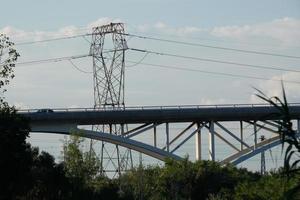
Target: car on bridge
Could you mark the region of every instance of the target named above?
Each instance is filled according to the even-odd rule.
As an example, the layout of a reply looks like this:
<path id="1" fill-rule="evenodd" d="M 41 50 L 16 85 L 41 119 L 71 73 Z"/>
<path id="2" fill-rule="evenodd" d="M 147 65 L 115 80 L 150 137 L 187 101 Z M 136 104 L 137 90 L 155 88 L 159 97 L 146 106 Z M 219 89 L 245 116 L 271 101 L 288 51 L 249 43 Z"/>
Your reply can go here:
<path id="1" fill-rule="evenodd" d="M 52 113 L 55 112 L 51 109 L 39 109 L 38 108 L 37 113 Z"/>

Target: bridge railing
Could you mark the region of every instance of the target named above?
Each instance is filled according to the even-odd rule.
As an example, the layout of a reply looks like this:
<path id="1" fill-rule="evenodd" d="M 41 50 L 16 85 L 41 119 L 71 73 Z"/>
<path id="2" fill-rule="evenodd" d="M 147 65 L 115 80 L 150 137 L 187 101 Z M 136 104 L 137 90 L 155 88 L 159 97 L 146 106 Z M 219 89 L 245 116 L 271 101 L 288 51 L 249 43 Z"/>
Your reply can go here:
<path id="1" fill-rule="evenodd" d="M 176 105 L 156 106 L 138 106 L 118 107 L 114 107 L 92 108 L 91 107 L 85 108 L 49 108 L 29 109 L 18 109 L 17 112 L 20 113 L 25 113 L 46 112 L 75 112 L 82 111 L 86 112 L 91 111 L 111 111 L 132 110 L 157 110 L 178 109 L 193 109 L 214 108 L 232 108 L 253 107 L 264 107 L 268 106 L 272 107 L 274 105 L 268 104 L 219 104 L 217 105 Z M 289 106 L 300 106 L 300 103 L 290 103 Z"/>

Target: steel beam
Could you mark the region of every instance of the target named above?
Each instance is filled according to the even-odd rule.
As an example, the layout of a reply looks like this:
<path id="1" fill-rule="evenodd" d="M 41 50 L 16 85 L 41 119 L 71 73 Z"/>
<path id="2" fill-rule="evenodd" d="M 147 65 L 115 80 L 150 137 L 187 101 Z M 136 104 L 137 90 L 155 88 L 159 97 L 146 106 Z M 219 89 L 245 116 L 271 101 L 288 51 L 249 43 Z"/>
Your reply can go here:
<path id="1" fill-rule="evenodd" d="M 157 125 L 153 127 L 153 129 L 154 133 L 153 131 L 154 137 L 154 147 L 157 147 L 157 127 L 156 129 L 157 126 Z"/>
<path id="2" fill-rule="evenodd" d="M 226 158 L 219 163 L 224 164 L 232 163 L 237 164 L 238 164 L 251 157 L 259 153 L 261 153 L 262 149 L 262 148 L 259 147 L 264 147 L 264 150 L 268 150 L 267 149 L 275 146 L 281 143 L 280 138 L 279 136 L 275 136 L 275 137 L 267 139 L 257 144 L 257 148 L 259 149 L 254 149 L 254 145 L 241 151 Z M 241 159 L 239 161 L 239 158 L 243 158 Z M 255 153 L 252 153 L 253 152 Z"/>
<path id="3" fill-rule="evenodd" d="M 243 121 L 240 121 L 240 149 L 242 152 L 243 148 L 243 140 L 244 136 L 242 135 L 244 135 L 243 130 Z"/>
<path id="4" fill-rule="evenodd" d="M 147 127 L 141 128 L 143 129 L 138 130 L 135 132 L 129 135 L 127 135 L 127 138 L 130 138 L 135 136 L 148 130 L 152 129 L 152 128 L 157 126 L 160 124 L 153 124 Z"/>
<path id="5" fill-rule="evenodd" d="M 254 149 L 256 149 L 257 145 L 257 125 L 255 120 L 253 123 L 254 128 L 253 126 L 254 130 Z"/>
<path id="6" fill-rule="evenodd" d="M 217 126 L 218 126 L 232 137 L 244 145 L 244 146 L 249 147 L 249 145 L 239 138 L 234 134 L 231 132 L 221 124 L 219 122 L 215 122 Z"/>
<path id="7" fill-rule="evenodd" d="M 169 123 L 166 123 L 166 147 L 168 153 L 170 151 L 169 146 Z"/>
<path id="8" fill-rule="evenodd" d="M 273 133 L 276 133 L 277 135 L 278 131 L 272 129 L 265 126 L 266 125 L 261 125 L 256 122 L 258 121 L 255 122 L 247 121 L 247 123 L 254 125 L 257 127 L 260 127 L 258 128 L 263 129 L 269 131 Z M 269 124 L 271 123 L 267 123 L 264 121 L 261 123 Z"/>
<path id="9" fill-rule="evenodd" d="M 215 138 L 214 123 L 212 120 L 209 125 L 209 160 L 215 161 Z"/>
<path id="10" fill-rule="evenodd" d="M 199 123 L 195 123 L 197 124 L 197 128 L 198 130 L 195 135 L 195 144 L 196 156 L 195 156 L 197 161 L 200 160 L 201 160 L 201 132 L 200 125 Z"/>
<path id="11" fill-rule="evenodd" d="M 206 124 L 202 124 L 199 126 L 200 127 L 195 130 L 187 137 L 179 144 L 170 152 L 173 153 L 174 152 L 179 148 L 187 141 L 197 132 Z"/>
<path id="12" fill-rule="evenodd" d="M 186 133 L 186 131 L 190 129 L 195 123 L 194 122 L 192 123 L 182 131 L 173 138 L 169 143 L 169 145 L 173 144 L 173 143 L 185 133 Z M 166 146 L 165 146 L 161 149 L 165 150 L 166 148 Z"/>

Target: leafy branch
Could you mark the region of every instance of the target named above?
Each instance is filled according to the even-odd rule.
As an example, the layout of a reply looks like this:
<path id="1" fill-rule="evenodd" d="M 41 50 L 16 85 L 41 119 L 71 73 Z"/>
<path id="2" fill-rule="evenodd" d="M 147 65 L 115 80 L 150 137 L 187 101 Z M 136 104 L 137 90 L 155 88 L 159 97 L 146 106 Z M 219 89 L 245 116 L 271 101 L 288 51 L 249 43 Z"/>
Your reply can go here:
<path id="1" fill-rule="evenodd" d="M 17 60 L 20 55 L 19 54 L 14 47 L 14 43 L 9 40 L 9 39 L 10 38 L 5 35 L 0 33 L 0 93 L 2 96 L 4 92 L 6 92 L 5 86 L 9 84 L 10 80 L 14 78 L 15 77 L 13 68 L 15 67 L 15 64 Z M 3 103 L 3 97 L 0 96 L 0 103 Z"/>
<path id="2" fill-rule="evenodd" d="M 286 93 L 282 82 L 282 90 L 283 100 L 276 96 L 270 97 L 266 96 L 261 90 L 255 88 L 258 94 L 256 94 L 259 98 L 269 103 L 273 106 L 278 110 L 279 120 L 273 120 L 279 126 L 278 132 L 280 136 L 282 144 L 282 151 L 286 143 L 287 146 L 284 158 L 284 169 L 289 178 L 289 176 L 300 171 L 298 165 L 300 161 L 300 143 L 299 136 L 295 130 L 293 130 L 293 126 L 291 118 L 289 105 L 287 101 Z M 295 160 L 291 159 L 295 157 Z"/>

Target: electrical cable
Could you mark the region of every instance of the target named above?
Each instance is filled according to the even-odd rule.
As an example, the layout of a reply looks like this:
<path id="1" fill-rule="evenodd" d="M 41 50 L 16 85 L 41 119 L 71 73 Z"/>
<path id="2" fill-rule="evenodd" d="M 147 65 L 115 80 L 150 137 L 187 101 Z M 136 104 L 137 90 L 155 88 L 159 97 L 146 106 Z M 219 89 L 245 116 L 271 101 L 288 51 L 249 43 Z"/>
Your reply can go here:
<path id="1" fill-rule="evenodd" d="M 144 53 L 146 54 L 138 61 L 134 64 L 132 65 L 128 65 L 125 67 L 133 67 L 139 64 L 141 64 L 143 60 L 147 57 L 148 53 Z"/>
<path id="2" fill-rule="evenodd" d="M 238 41 L 226 40 L 224 37 L 223 39 L 219 38 L 220 37 L 214 39 L 206 37 L 193 36 L 189 35 L 190 36 L 179 35 L 175 33 L 171 33 L 164 34 L 156 32 L 152 32 L 151 30 L 151 35 L 153 35 L 165 37 L 179 38 L 197 40 L 217 42 L 224 42 L 232 44 L 233 43 L 238 43 L 240 44 L 250 46 L 248 45 L 254 46 L 267 47 L 282 47 L 282 46 L 294 48 L 300 48 L 300 46 L 288 44 L 284 44 L 276 45 L 268 43 L 269 44 L 262 44 L 261 42 L 257 43 L 242 41 Z M 139 34 L 145 34 L 145 31 L 140 31 L 138 27 L 138 26 L 126 23 L 126 25 L 130 26 L 135 31 L 131 31 L 132 33 Z M 152 36 L 146 35 L 149 37 L 154 37 Z"/>
<path id="3" fill-rule="evenodd" d="M 202 47 L 209 48 L 224 50 L 229 51 L 233 51 L 237 52 L 253 54 L 262 55 L 272 56 L 289 58 L 300 59 L 300 56 L 287 55 L 283 54 L 272 53 L 259 51 L 242 49 L 232 48 L 220 46 L 206 45 L 207 44 L 194 43 L 179 41 L 167 39 L 165 39 L 153 37 L 144 36 L 132 34 L 124 34 L 124 35 L 138 38 L 143 39 L 153 40 L 158 41 L 172 43 L 181 44 L 185 45 Z"/>
<path id="4" fill-rule="evenodd" d="M 68 60 L 78 59 L 88 57 L 92 55 L 88 54 L 84 54 L 82 55 L 72 56 L 62 57 L 52 58 L 48 59 L 36 60 L 20 62 L 15 63 L 16 66 L 23 65 L 30 65 L 46 63 L 53 62 L 58 62 Z"/>
<path id="5" fill-rule="evenodd" d="M 64 37 L 60 37 L 49 39 L 41 40 L 33 41 L 23 42 L 15 43 L 16 46 L 25 45 L 33 44 L 38 43 L 50 42 L 55 41 L 63 40 L 67 39 L 71 39 L 75 38 L 82 37 L 89 35 L 90 34 L 83 34 L 79 35 L 69 36 Z"/>
<path id="6" fill-rule="evenodd" d="M 176 54 L 172 54 L 168 53 L 145 50 L 133 48 L 129 48 L 129 50 L 140 52 L 149 53 L 164 56 L 174 57 L 188 59 L 193 60 L 197 60 L 201 61 L 210 62 L 216 63 L 233 65 L 238 66 L 243 66 L 253 68 L 265 69 L 270 70 L 282 71 L 291 72 L 295 72 L 300 73 L 300 70 L 286 69 L 281 68 L 277 67 L 271 67 L 267 66 L 250 64 L 233 62 L 229 61 L 220 60 L 204 58 L 197 57 L 187 56 Z"/>
<path id="7" fill-rule="evenodd" d="M 285 84 L 286 83 L 300 84 L 300 81 L 290 81 L 286 80 L 270 79 L 265 78 L 261 77 L 252 76 L 244 75 L 233 74 L 229 73 L 217 72 L 207 71 L 203 70 L 186 68 L 173 66 L 167 65 L 155 64 L 140 62 L 140 63 L 132 61 L 126 61 L 132 63 L 137 63 L 143 65 L 149 66 L 162 68 L 169 69 L 173 69 L 183 71 L 187 71 L 204 73 L 209 74 L 226 76 L 238 78 L 243 78 L 260 80 L 271 81 L 281 82 L 282 80 Z"/>
<path id="8" fill-rule="evenodd" d="M 193 46 L 197 46 L 201 47 L 218 49 L 222 50 L 233 51 L 237 52 L 254 54 L 281 57 L 289 58 L 300 59 L 300 56 L 296 56 L 283 54 L 272 53 L 259 51 L 242 49 L 232 48 L 220 46 L 216 46 L 203 44 L 199 43 L 194 43 L 179 41 L 154 37 L 145 36 L 133 34 L 122 34 L 124 35 L 137 38 L 144 39 L 159 41 L 171 43 L 181 44 L 186 45 Z M 90 33 L 86 33 L 88 34 L 83 34 L 71 36 L 61 37 L 49 39 L 34 41 L 16 43 L 15 45 L 25 45 L 39 43 L 55 41 L 67 39 L 71 39 L 79 37 L 84 37 L 82 38 L 86 39 L 85 36 L 93 35 Z"/>
<path id="9" fill-rule="evenodd" d="M 81 69 L 77 66 L 70 60 L 68 60 L 74 68 L 78 70 L 80 72 L 88 74 L 94 73 L 92 72 L 85 71 Z"/>

